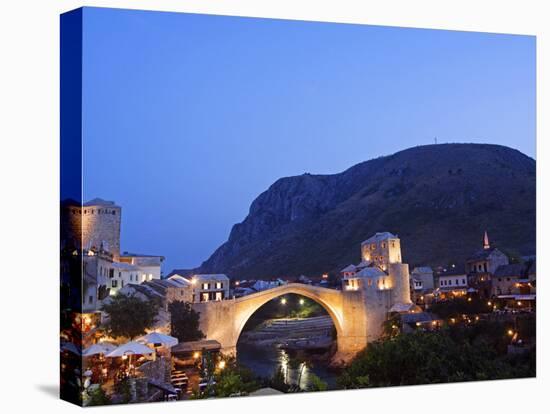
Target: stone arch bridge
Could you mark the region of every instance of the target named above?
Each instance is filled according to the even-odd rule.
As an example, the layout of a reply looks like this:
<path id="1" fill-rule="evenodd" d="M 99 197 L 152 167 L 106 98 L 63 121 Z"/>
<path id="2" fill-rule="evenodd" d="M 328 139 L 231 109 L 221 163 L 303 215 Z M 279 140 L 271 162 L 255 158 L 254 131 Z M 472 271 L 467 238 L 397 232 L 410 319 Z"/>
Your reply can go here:
<path id="1" fill-rule="evenodd" d="M 222 346 L 222 353 L 235 353 L 239 337 L 248 319 L 263 305 L 273 299 L 288 294 L 298 294 L 313 300 L 321 305 L 331 317 L 337 332 L 337 358 L 347 360 L 358 352 L 366 347 L 367 341 L 378 338 L 381 332 L 382 323 L 385 318 L 390 305 L 390 299 L 377 303 L 370 303 L 364 290 L 338 290 L 296 283 L 291 283 L 238 298 L 219 301 L 213 301 L 193 304 L 193 308 L 200 313 L 200 327 L 207 339 L 217 340 Z"/>

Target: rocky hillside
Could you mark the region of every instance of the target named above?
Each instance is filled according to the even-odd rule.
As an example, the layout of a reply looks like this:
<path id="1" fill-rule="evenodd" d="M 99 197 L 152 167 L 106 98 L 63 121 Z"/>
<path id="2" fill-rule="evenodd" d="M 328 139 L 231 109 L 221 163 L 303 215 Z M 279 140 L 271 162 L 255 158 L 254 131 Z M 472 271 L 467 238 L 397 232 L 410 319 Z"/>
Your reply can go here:
<path id="1" fill-rule="evenodd" d="M 388 231 L 398 234 L 402 241 L 403 259 L 412 265 L 443 265 L 462 262 L 473 251 L 481 247 L 483 231 L 487 230 L 493 244 L 513 254 L 533 254 L 535 249 L 535 198 L 536 162 L 518 151 L 503 146 L 474 144 L 441 144 L 413 148 L 358 164 L 341 173 L 332 175 L 304 175 L 279 179 L 252 203 L 249 214 L 242 223 L 234 225 L 227 242 L 220 246 L 197 270 L 203 272 L 223 272 L 235 277 L 250 278 L 265 278 L 275 276 L 315 275 L 324 272 L 336 271 L 348 264 L 358 262 L 361 242 L 377 231 Z"/>

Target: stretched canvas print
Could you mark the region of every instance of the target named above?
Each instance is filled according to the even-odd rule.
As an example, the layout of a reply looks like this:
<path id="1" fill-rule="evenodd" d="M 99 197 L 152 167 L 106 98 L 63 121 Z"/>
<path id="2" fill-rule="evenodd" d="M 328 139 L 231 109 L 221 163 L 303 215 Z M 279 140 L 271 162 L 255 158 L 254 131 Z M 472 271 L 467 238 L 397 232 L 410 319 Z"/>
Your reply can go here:
<path id="1" fill-rule="evenodd" d="M 61 333 L 61 398 L 83 406 L 263 395 L 531 377 L 536 376 L 536 248 L 535 37 L 528 36 L 83 7 L 61 15 Z"/>

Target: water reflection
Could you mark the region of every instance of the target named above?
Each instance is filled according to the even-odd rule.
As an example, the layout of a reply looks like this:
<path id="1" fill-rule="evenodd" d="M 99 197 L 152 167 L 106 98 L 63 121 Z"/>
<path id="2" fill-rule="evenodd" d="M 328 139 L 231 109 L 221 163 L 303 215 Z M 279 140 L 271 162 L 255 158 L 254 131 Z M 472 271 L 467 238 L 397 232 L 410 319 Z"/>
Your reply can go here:
<path id="1" fill-rule="evenodd" d="M 334 388 L 336 378 L 336 374 L 328 369 L 328 361 L 313 360 L 307 354 L 291 355 L 283 349 L 279 349 L 276 345 L 258 345 L 246 343 L 239 343 L 237 349 L 237 358 L 238 362 L 252 370 L 255 374 L 264 378 L 271 378 L 281 368 L 286 383 L 290 385 L 297 385 L 302 389 L 308 389 L 311 384 L 311 372 L 328 384 L 329 389 Z"/>

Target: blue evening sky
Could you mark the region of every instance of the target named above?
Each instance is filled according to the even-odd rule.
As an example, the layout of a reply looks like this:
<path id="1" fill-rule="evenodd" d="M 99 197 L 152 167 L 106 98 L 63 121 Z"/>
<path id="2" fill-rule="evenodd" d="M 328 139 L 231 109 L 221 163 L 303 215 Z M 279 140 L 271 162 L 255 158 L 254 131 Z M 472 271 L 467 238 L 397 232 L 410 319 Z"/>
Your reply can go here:
<path id="1" fill-rule="evenodd" d="M 84 197 L 112 199 L 123 207 L 122 250 L 166 255 L 165 273 L 176 267 L 199 266 L 228 236 L 232 225 L 243 220 L 253 199 L 280 177 L 309 173 L 336 173 L 362 161 L 418 145 L 440 142 L 475 142 L 507 145 L 535 158 L 535 37 L 308 22 L 88 8 L 84 12 L 84 72 L 83 85 Z"/>

